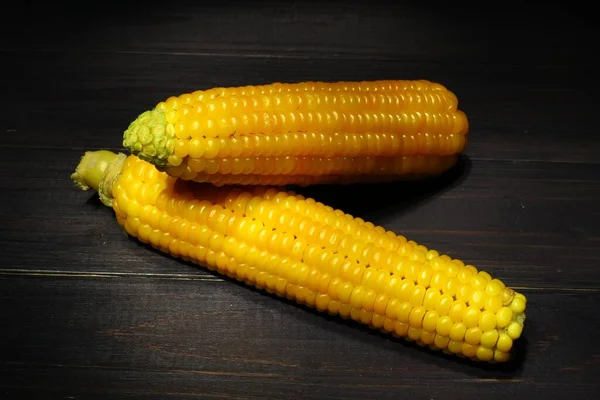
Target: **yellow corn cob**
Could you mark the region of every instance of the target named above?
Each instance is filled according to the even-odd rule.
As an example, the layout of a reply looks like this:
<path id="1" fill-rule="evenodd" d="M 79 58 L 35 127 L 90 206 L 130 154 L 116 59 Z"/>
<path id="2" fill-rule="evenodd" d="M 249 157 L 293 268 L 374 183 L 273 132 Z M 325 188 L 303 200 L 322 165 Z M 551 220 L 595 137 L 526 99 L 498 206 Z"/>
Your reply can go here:
<path id="1" fill-rule="evenodd" d="M 381 80 L 362 82 L 308 82 L 210 89 L 171 97 L 154 108 L 141 114 L 124 132 L 123 144 L 129 151 L 171 175 L 182 179 L 213 183 L 234 182 L 238 184 L 290 184 L 345 183 L 423 178 L 440 174 L 454 165 L 467 143 L 468 121 L 465 114 L 457 108 L 459 102 L 453 93 L 440 84 L 419 80 Z"/>
<path id="2" fill-rule="evenodd" d="M 80 188 L 97 190 L 103 202 L 114 210 L 118 222 L 128 234 L 166 253 L 207 267 L 211 270 L 324 312 L 350 319 L 432 349 L 476 360 L 502 362 L 509 360 L 515 340 L 521 336 L 525 318 L 526 298 L 486 272 L 418 244 L 383 228 L 301 195 L 264 186 L 235 186 L 221 187 L 176 179 L 133 155 L 118 154 L 103 150 L 85 153 L 72 178 Z"/>

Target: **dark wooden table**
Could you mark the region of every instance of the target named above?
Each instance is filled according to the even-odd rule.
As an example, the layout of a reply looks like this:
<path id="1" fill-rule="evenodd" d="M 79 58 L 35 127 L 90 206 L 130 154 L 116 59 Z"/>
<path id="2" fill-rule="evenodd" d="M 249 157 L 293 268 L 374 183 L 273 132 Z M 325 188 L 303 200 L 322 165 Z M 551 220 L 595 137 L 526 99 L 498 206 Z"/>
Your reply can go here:
<path id="1" fill-rule="evenodd" d="M 593 13 L 570 4 L 524 5 L 487 10 L 482 5 L 463 11 L 456 5 L 391 5 L 380 2 L 263 2 L 253 5 L 223 1 L 203 6 L 166 1 L 116 6 L 109 3 L 34 5 L 3 13 L 0 43 L 2 97 L 0 156 L 0 351 L 1 357 L 0 398 L 85 399 L 158 398 L 352 399 L 591 398 L 598 394 L 600 373 L 600 113 L 596 30 Z M 102 148 L 120 150 L 122 132 L 137 114 L 169 96 L 202 88 L 284 81 L 385 79 L 428 79 L 441 82 L 456 93 L 471 122 L 470 144 L 458 169 L 429 184 L 307 188 L 305 193 L 484 269 L 528 296 L 528 318 L 516 361 L 506 365 L 486 366 L 457 361 L 317 314 L 146 249 L 122 234 L 111 212 L 92 195 L 75 189 L 68 178 L 84 151 Z"/>

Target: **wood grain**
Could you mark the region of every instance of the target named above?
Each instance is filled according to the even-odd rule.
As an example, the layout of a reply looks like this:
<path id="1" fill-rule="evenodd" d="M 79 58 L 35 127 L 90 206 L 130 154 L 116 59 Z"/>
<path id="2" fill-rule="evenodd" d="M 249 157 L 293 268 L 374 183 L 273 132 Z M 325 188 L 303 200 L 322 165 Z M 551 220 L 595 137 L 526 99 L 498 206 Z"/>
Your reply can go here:
<path id="1" fill-rule="evenodd" d="M 233 282 L 188 281 L 150 278 L 93 278 L 63 277 L 50 280 L 43 277 L 13 277 L 0 279 L 0 291 L 4 301 L 11 301 L 11 307 L 2 319 L 6 341 L 0 349 L 4 355 L 7 378 L 1 385 L 9 396 L 27 390 L 34 380 L 37 394 L 100 398 L 107 395 L 119 397 L 209 398 L 395 398 L 402 396 L 437 398 L 443 391 L 452 390 L 452 398 L 510 396 L 563 398 L 568 395 L 584 395 L 596 387 L 593 379 L 600 371 L 600 353 L 597 347 L 576 346 L 577 338 L 585 337 L 588 344 L 600 341 L 597 293 L 555 293 L 525 291 L 530 301 L 530 316 L 520 349 L 523 358 L 501 368 L 465 363 L 362 328 L 357 324 L 328 319 L 309 310 L 246 288 Z M 17 318 L 21 323 L 19 327 L 9 323 Z M 87 387 L 93 381 L 94 394 Z"/>
<path id="2" fill-rule="evenodd" d="M 600 141 L 597 134 L 598 66 L 592 50 L 599 36 L 590 11 L 567 3 L 521 3 L 519 7 L 499 6 L 491 13 L 479 5 L 466 10 L 449 3 L 434 7 L 404 3 L 344 1 L 262 1 L 253 3 L 226 0 L 217 2 L 144 2 L 144 8 L 123 3 L 18 2 L 0 26 L 1 95 L 0 130 L 0 350 L 2 357 L 0 397 L 9 399 L 130 398 L 299 399 L 500 398 L 563 399 L 596 396 L 600 365 L 600 271 Z M 443 83 L 455 92 L 471 123 L 470 143 L 458 167 L 428 182 L 294 188 L 301 193 L 375 223 L 490 272 L 527 295 L 529 311 L 516 362 L 501 366 L 475 365 L 427 351 L 346 322 L 321 315 L 145 248 L 121 232 L 112 213 L 91 193 L 75 189 L 68 178 L 84 151 L 105 148 L 121 151 L 121 133 L 138 114 L 171 95 L 214 86 L 257 84 L 278 81 L 384 79 L 430 79 Z"/>

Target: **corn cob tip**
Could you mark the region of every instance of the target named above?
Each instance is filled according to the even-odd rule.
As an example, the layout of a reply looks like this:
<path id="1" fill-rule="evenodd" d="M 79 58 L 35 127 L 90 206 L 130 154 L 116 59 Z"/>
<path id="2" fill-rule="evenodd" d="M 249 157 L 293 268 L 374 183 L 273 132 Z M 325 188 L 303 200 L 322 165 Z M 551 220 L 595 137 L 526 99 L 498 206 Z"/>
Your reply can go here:
<path id="1" fill-rule="evenodd" d="M 158 167 L 163 167 L 167 165 L 169 156 L 173 153 L 175 144 L 175 135 L 169 127 L 165 113 L 161 109 L 156 109 L 146 111 L 139 115 L 129 126 L 123 135 L 123 146 L 138 157 L 153 164 Z"/>
<path id="2" fill-rule="evenodd" d="M 71 178 L 76 187 L 85 191 L 91 189 L 97 191 L 102 203 L 110 207 L 112 206 L 112 191 L 113 183 L 120 173 L 126 155 L 121 153 L 116 153 L 106 150 L 99 150 L 97 151 L 89 151 L 85 152 L 76 168 L 75 172 L 71 173 Z"/>

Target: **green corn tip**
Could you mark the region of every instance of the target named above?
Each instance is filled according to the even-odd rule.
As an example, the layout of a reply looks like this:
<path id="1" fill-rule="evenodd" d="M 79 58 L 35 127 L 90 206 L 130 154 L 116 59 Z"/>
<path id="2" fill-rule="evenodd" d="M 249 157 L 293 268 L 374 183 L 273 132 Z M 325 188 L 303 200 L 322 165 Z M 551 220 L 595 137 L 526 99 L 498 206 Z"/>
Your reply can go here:
<path id="1" fill-rule="evenodd" d="M 123 146 L 133 154 L 146 161 L 158 167 L 163 167 L 167 165 L 169 156 L 172 154 L 175 144 L 175 135 L 167 129 L 167 123 L 165 114 L 162 110 L 156 109 L 146 111 L 139 115 L 136 120 L 131 123 L 123 135 Z"/>

